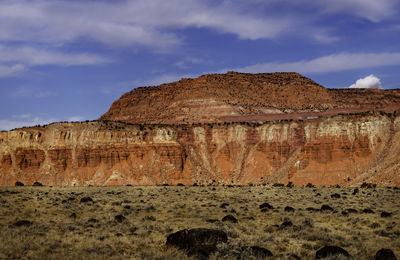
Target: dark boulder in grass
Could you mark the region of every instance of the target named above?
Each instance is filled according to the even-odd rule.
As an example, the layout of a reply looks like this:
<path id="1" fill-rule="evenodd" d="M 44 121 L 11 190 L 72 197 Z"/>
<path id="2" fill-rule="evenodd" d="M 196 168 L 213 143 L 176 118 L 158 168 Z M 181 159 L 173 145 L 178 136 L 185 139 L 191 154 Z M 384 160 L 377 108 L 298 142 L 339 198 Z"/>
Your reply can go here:
<path id="1" fill-rule="evenodd" d="M 90 197 L 84 197 L 82 198 L 81 198 L 80 202 L 83 203 L 92 202 L 93 203 L 94 202 L 92 198 Z"/>
<path id="2" fill-rule="evenodd" d="M 381 212 L 381 217 L 384 218 L 391 217 L 392 215 L 392 213 L 384 211 Z"/>
<path id="3" fill-rule="evenodd" d="M 115 221 L 119 223 L 121 223 L 127 219 L 122 215 L 116 215 L 114 218 Z"/>
<path id="4" fill-rule="evenodd" d="M 197 228 L 193 229 L 185 229 L 169 235 L 167 237 L 166 246 L 173 246 L 186 251 L 189 256 L 197 256 L 204 259 L 209 257 L 213 253 L 217 250 L 217 244 L 227 242 L 227 235 L 224 231 L 212 229 L 202 228 Z"/>
<path id="5" fill-rule="evenodd" d="M 363 211 L 363 213 L 369 214 L 373 214 L 374 212 L 374 211 L 368 208 L 365 208 Z"/>
<path id="6" fill-rule="evenodd" d="M 391 249 L 381 249 L 379 250 L 378 250 L 375 256 L 375 260 L 398 260 Z"/>
<path id="7" fill-rule="evenodd" d="M 236 223 L 239 221 L 232 215 L 226 215 L 226 216 L 222 218 L 223 223 L 224 222 L 229 222 Z"/>
<path id="8" fill-rule="evenodd" d="M 321 207 L 321 211 L 334 211 L 334 209 L 328 205 L 322 205 Z"/>
<path id="9" fill-rule="evenodd" d="M 284 211 L 289 212 L 293 212 L 296 210 L 294 208 L 290 206 L 286 206 L 284 209 Z"/>
<path id="10" fill-rule="evenodd" d="M 19 220 L 9 225 L 9 227 L 28 227 L 32 225 L 33 223 L 32 221 L 26 220 Z"/>
<path id="11" fill-rule="evenodd" d="M 261 209 L 273 209 L 273 206 L 266 202 L 262 204 L 258 207 Z"/>
<path id="12" fill-rule="evenodd" d="M 336 260 L 334 259 L 340 260 L 345 259 L 349 260 L 353 260 L 354 259 L 347 251 L 340 247 L 336 246 L 325 246 L 317 251 L 316 254 L 315 259 L 324 259 L 326 258 L 332 260 Z"/>

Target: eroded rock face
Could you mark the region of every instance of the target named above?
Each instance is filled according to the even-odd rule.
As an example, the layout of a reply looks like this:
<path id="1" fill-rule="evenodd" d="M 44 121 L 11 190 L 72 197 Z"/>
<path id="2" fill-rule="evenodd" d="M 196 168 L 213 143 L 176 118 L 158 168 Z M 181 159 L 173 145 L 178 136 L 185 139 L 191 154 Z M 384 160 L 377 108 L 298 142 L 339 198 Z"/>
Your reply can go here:
<path id="1" fill-rule="evenodd" d="M 400 90 L 360 89 L 328 89 L 297 73 L 266 73 L 254 74 L 230 72 L 226 74 L 212 74 L 204 75 L 194 79 L 186 79 L 154 87 L 137 88 L 125 94 L 121 98 L 114 102 L 108 112 L 99 119 L 127 122 L 131 123 L 174 124 L 208 122 L 220 122 L 261 121 L 284 119 L 298 119 L 319 116 L 330 116 L 342 113 L 350 113 L 372 111 L 384 111 L 389 112 L 400 109 Z"/>
<path id="2" fill-rule="evenodd" d="M 317 185 L 352 185 L 366 182 L 392 186 L 400 184 L 400 115 L 396 113 L 373 112 L 353 115 L 341 115 L 303 120 L 290 120 L 267 122 L 262 124 L 252 123 L 229 123 L 170 125 L 135 125 L 113 122 L 57 123 L 44 127 L 26 128 L 0 133 L 0 185 L 14 185 L 17 180 L 29 186 L 36 181 L 46 185 L 153 185 L 182 183 L 186 185 L 199 184 L 239 184 L 286 183 L 290 181 L 296 185 L 303 185 L 310 183 Z"/>

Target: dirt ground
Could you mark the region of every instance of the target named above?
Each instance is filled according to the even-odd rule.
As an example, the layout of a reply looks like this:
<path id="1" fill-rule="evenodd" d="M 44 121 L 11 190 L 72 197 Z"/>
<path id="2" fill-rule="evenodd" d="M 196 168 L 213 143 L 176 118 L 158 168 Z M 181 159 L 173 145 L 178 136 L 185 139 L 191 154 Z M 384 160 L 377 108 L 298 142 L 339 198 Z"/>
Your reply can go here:
<path id="1" fill-rule="evenodd" d="M 347 187 L 281 187 L 263 186 L 241 187 L 195 187 L 173 186 L 139 187 L 0 187 L 0 259 L 146 259 L 187 259 L 185 252 L 165 245 L 167 235 L 183 229 L 198 228 L 210 228 L 225 231 L 229 241 L 218 245 L 218 250 L 209 258 L 213 259 L 252 258 L 239 253 L 243 246 L 259 246 L 270 250 L 274 255 L 273 259 L 315 259 L 315 251 L 326 245 L 334 245 L 342 247 L 357 259 L 373 259 L 378 249 L 385 248 L 392 249 L 397 257 L 400 258 L 400 190 L 393 188 L 358 188 L 360 192 L 354 192 L 355 188 Z M 221 220 L 225 215 L 231 215 L 237 219 L 237 223 Z M 267 202 L 274 208 L 261 210 L 260 205 Z"/>

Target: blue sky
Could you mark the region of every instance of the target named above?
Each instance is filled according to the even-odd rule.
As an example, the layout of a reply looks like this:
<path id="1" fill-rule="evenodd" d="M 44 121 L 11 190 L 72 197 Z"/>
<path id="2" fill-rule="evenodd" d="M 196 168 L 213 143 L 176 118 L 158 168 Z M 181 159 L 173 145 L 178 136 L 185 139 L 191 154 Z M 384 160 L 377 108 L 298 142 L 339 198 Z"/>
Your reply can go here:
<path id="1" fill-rule="evenodd" d="M 231 70 L 242 72 L 258 72 L 296 71 L 327 87 L 334 88 L 360 87 L 400 88 L 400 0 L 394 0 L 246 0 L 209 1 L 205 0 L 147 0 L 125 1 L 63 0 L 0 0 L 0 130 L 59 121 L 93 120 L 101 116 L 120 95 L 138 86 L 156 85 L 177 80 L 183 77 L 195 77 L 207 73 L 221 73 Z"/>

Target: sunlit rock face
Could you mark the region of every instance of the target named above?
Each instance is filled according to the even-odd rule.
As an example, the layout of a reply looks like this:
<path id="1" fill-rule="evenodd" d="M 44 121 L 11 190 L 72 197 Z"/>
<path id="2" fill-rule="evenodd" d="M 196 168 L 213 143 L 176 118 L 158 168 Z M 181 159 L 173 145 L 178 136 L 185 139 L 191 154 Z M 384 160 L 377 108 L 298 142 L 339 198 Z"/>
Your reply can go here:
<path id="1" fill-rule="evenodd" d="M 371 112 L 353 115 L 340 115 L 302 120 L 285 120 L 260 123 L 246 123 L 242 122 L 176 125 L 136 125 L 114 122 L 57 123 L 42 127 L 25 128 L 0 133 L 0 185 L 13 185 L 17 180 L 29 185 L 36 181 L 46 185 L 153 185 L 182 183 L 186 185 L 201 184 L 244 184 L 285 183 L 290 181 L 297 185 L 304 185 L 310 183 L 317 185 L 353 185 L 369 182 L 381 185 L 400 185 L 400 115 L 396 113 Z"/>
<path id="2" fill-rule="evenodd" d="M 317 185 L 353 185 L 368 182 L 391 186 L 400 184 L 400 90 L 360 89 L 328 89 L 297 73 L 250 74 L 230 72 L 226 74 L 211 74 L 158 86 L 134 89 L 113 103 L 110 109 L 98 121 L 77 123 L 56 123 L 42 127 L 23 128 L 12 131 L 0 133 L 0 185 L 13 185 L 17 180 L 29 185 L 36 181 L 48 185 L 151 185 L 170 184 L 201 185 L 285 183 L 291 182 L 298 186 L 310 183 Z"/>
<path id="3" fill-rule="evenodd" d="M 256 74 L 229 72 L 225 74 L 207 74 L 194 79 L 186 79 L 158 86 L 137 88 L 121 96 L 100 119 L 143 124 L 179 124 L 229 122 L 262 121 L 285 119 L 298 119 L 319 116 L 330 116 L 342 113 L 355 113 L 371 111 L 382 111 L 391 112 L 400 109 L 400 90 L 364 89 L 328 89 L 297 73 L 264 73 Z"/>

